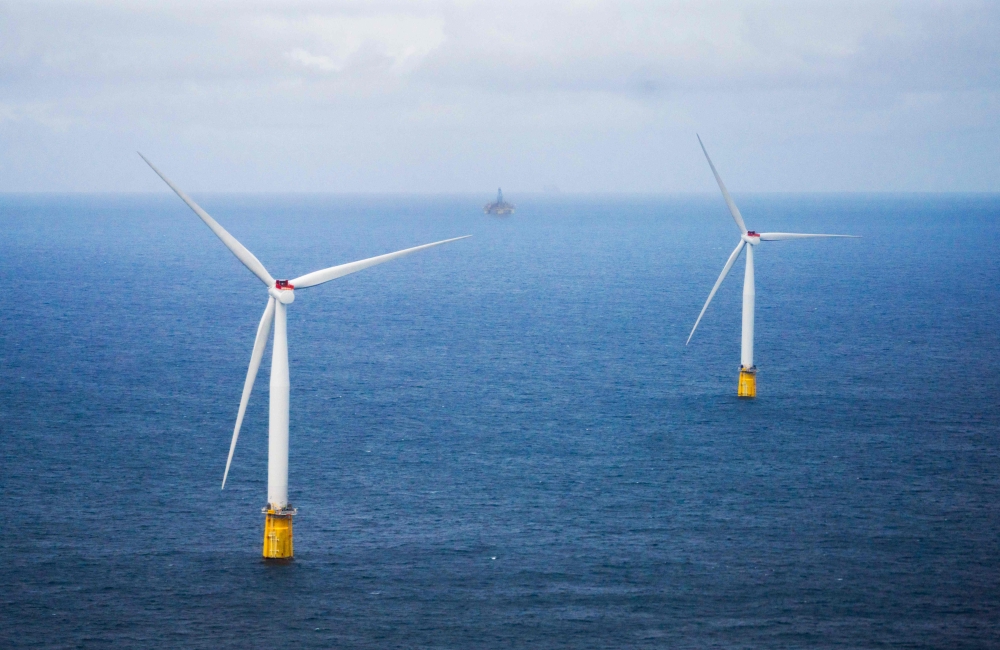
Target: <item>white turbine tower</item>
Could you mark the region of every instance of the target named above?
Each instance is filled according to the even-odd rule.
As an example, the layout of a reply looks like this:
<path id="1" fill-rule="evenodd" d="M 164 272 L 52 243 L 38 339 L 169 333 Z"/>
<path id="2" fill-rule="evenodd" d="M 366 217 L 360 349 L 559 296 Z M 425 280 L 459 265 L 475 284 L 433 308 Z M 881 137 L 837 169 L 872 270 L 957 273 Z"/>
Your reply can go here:
<path id="1" fill-rule="evenodd" d="M 746 255 L 743 295 L 741 359 L 738 393 L 739 397 L 754 398 L 756 394 L 756 367 L 753 360 L 755 293 L 754 268 L 754 248 L 762 241 L 777 241 L 810 238 L 845 237 L 857 237 L 848 235 L 785 233 L 778 232 L 762 233 L 747 230 L 741 214 L 730 195 L 709 156 L 699 136 L 698 140 L 723 195 L 725 201 L 741 233 L 741 239 L 729 258 L 711 291 L 691 331 L 686 343 L 689 342 L 716 292 L 745 247 Z"/>
<path id="2" fill-rule="evenodd" d="M 275 280 L 259 260 L 140 153 L 141 157 L 220 239 L 238 259 L 268 287 L 269 298 L 259 325 L 243 390 L 222 484 L 224 488 L 248 402 L 273 322 L 274 326 L 270 386 L 268 449 L 268 502 L 263 511 L 266 515 L 263 554 L 266 559 L 291 559 L 293 555 L 292 517 L 297 512 L 288 502 L 289 404 L 290 385 L 288 359 L 286 309 L 294 300 L 294 290 L 312 287 L 415 252 L 468 237 L 453 238 L 312 272 L 291 280 Z"/>

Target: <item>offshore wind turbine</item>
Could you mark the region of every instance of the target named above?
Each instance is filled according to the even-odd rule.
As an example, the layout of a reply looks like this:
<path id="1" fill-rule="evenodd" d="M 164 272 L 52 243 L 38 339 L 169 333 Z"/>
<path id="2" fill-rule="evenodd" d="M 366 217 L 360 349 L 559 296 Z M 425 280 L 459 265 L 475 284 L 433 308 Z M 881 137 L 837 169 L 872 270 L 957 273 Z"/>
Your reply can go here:
<path id="1" fill-rule="evenodd" d="M 718 184 L 729 210 L 741 233 L 741 239 L 733 251 L 713 287 L 687 339 L 688 344 L 716 292 L 743 250 L 746 249 L 746 256 L 743 295 L 742 316 L 741 362 L 739 372 L 738 397 L 756 398 L 756 367 L 753 360 L 755 293 L 754 250 L 761 241 L 775 241 L 811 238 L 828 238 L 832 237 L 849 238 L 857 237 L 850 235 L 814 234 L 771 232 L 758 233 L 747 229 L 741 214 L 725 186 L 699 136 L 696 136 Z"/>
<path id="2" fill-rule="evenodd" d="M 312 272 L 290 280 L 275 280 L 257 258 L 140 153 L 139 154 L 152 170 L 187 204 L 245 266 L 267 286 L 268 300 L 258 328 L 239 408 L 222 483 L 224 489 L 245 412 L 273 322 L 274 326 L 270 383 L 268 449 L 268 503 L 261 511 L 266 515 L 263 548 L 263 557 L 270 559 L 290 560 L 293 556 L 292 517 L 298 512 L 288 501 L 289 412 L 290 385 L 288 359 L 286 310 L 295 298 L 295 290 L 312 287 L 415 252 L 469 237 L 457 237 Z"/>

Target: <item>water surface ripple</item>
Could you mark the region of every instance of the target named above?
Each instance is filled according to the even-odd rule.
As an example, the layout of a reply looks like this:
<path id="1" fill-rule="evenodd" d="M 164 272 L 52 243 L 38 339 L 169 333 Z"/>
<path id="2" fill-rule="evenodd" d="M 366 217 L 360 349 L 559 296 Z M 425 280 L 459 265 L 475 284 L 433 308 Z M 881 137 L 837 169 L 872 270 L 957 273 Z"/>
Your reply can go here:
<path id="1" fill-rule="evenodd" d="M 255 330 L 266 299 L 264 289 L 175 197 L 0 195 L 0 485 L 6 506 L 0 579 L 0 647 L 582 648 L 995 647 L 1000 634 L 1000 439 L 1000 260 L 1000 199 L 994 196 L 737 196 L 749 224 L 758 230 L 854 233 L 864 239 L 764 243 L 756 255 L 758 400 L 736 400 L 742 261 L 717 296 L 689 347 L 683 341 L 739 234 L 716 197 L 521 197 L 514 217 L 501 221 L 481 215 L 482 197 L 196 196 L 277 278 L 465 233 L 476 236 L 299 293 L 288 314 L 292 386 L 290 495 L 297 508 L 294 564 L 272 567 L 259 561 L 266 476 L 267 366 L 262 367 L 225 492 L 219 486 Z"/>

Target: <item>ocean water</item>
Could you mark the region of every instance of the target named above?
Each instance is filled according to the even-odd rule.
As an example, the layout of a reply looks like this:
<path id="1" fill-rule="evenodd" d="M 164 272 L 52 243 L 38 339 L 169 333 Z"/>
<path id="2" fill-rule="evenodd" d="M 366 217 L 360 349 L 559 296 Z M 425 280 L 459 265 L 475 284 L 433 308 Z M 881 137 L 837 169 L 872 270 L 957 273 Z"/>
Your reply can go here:
<path id="1" fill-rule="evenodd" d="M 756 250 L 758 400 L 736 399 L 743 261 L 723 285 L 689 347 L 684 339 L 739 235 L 719 197 L 524 196 L 508 220 L 483 216 L 485 196 L 196 196 L 278 278 L 465 233 L 474 237 L 300 292 L 288 312 L 292 387 L 290 496 L 298 511 L 293 564 L 275 567 L 259 560 L 266 494 L 267 357 L 260 372 L 225 492 L 219 486 L 265 290 L 176 197 L 0 195 L 0 491 L 4 502 L 0 571 L 0 646 L 51 648 L 165 647 L 188 648 L 570 648 L 997 647 L 1000 624 L 1000 197 L 947 195 L 736 196 L 752 229 L 858 233 L 863 239 L 765 243 Z"/>

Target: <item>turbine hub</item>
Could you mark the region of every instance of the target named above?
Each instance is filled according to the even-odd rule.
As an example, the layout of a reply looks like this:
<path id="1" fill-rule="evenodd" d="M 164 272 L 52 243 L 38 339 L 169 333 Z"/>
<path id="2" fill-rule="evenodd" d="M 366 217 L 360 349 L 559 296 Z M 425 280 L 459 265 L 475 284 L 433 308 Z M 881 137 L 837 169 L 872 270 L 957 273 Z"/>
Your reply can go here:
<path id="1" fill-rule="evenodd" d="M 294 300 L 294 285 L 290 284 L 288 280 L 275 280 L 275 286 L 269 289 L 268 293 L 278 301 L 286 305 L 291 304 Z"/>
<path id="2" fill-rule="evenodd" d="M 749 231 L 744 235 L 742 237 L 743 241 L 751 245 L 755 245 L 760 242 L 760 234 L 754 231 Z"/>

